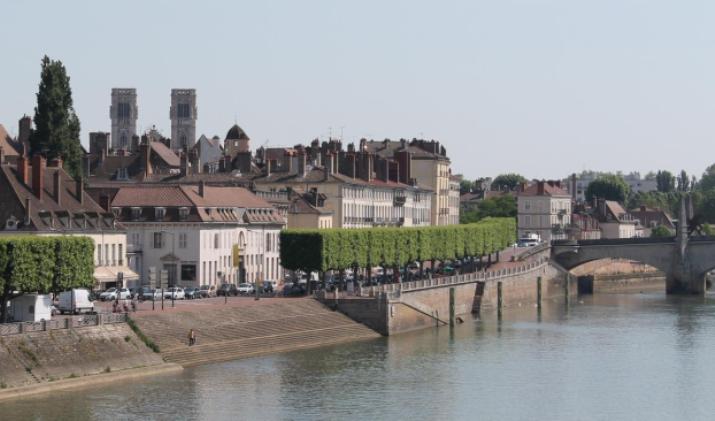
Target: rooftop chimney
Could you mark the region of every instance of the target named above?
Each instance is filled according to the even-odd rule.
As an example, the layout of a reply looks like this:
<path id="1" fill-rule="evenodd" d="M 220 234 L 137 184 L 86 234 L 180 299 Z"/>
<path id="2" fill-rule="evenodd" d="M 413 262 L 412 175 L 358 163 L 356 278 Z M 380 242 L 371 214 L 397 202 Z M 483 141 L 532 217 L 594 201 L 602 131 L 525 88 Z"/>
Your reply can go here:
<path id="1" fill-rule="evenodd" d="M 305 177 L 306 173 L 306 153 L 301 151 L 298 156 L 298 176 L 302 178 Z"/>
<path id="2" fill-rule="evenodd" d="M 41 201 L 44 188 L 44 172 L 46 165 L 46 160 L 41 154 L 37 154 L 33 157 L 32 170 L 32 186 L 33 194 Z"/>
<path id="3" fill-rule="evenodd" d="M 545 191 L 545 182 L 543 181 L 538 181 L 537 184 L 537 195 L 541 196 L 544 195 Z"/>
<path id="4" fill-rule="evenodd" d="M 266 160 L 266 176 L 269 177 L 270 177 L 271 173 L 271 160 Z"/>
<path id="5" fill-rule="evenodd" d="M 198 192 L 199 196 L 204 197 L 204 195 L 205 185 L 203 180 L 200 180 L 199 183 L 198 188 Z"/>
<path id="6" fill-rule="evenodd" d="M 185 178 L 188 174 L 188 168 L 189 166 L 187 153 L 182 151 L 181 153 L 180 151 L 180 175 Z"/>
<path id="7" fill-rule="evenodd" d="M 88 178 L 90 177 L 91 162 L 91 158 L 90 154 L 86 154 L 84 157 L 84 169 L 83 167 L 84 172 L 84 176 Z"/>
<path id="8" fill-rule="evenodd" d="M 25 213 L 24 226 L 26 227 L 30 225 L 31 221 L 31 201 L 29 197 L 28 196 L 25 200 Z"/>
<path id="9" fill-rule="evenodd" d="M 18 177 L 23 185 L 27 186 L 29 179 L 29 157 L 22 155 L 17 158 L 17 173 Z"/>
<path id="10" fill-rule="evenodd" d="M 150 158 L 150 151 L 151 151 L 149 141 L 148 139 L 147 142 L 142 144 L 141 147 L 142 163 L 144 167 L 145 178 L 146 177 L 150 176 L 152 173 Z"/>
<path id="11" fill-rule="evenodd" d="M 32 120 L 29 116 L 24 115 L 19 121 L 19 130 L 18 141 L 24 149 L 26 153 L 29 152 L 29 140 L 31 132 L 31 128 Z"/>
<path id="12" fill-rule="evenodd" d="M 62 158 L 60 157 L 56 157 L 48 161 L 47 166 L 47 167 L 52 168 L 62 168 L 63 162 Z"/>
<path id="13" fill-rule="evenodd" d="M 83 195 L 84 187 L 84 180 L 81 176 L 76 179 L 76 197 L 79 203 L 82 205 L 83 203 L 84 193 Z"/>
<path id="14" fill-rule="evenodd" d="M 62 177 L 61 170 L 57 169 L 59 170 L 54 171 L 53 178 L 54 178 L 53 183 L 53 195 L 58 206 L 62 206 L 61 200 L 62 182 Z"/>

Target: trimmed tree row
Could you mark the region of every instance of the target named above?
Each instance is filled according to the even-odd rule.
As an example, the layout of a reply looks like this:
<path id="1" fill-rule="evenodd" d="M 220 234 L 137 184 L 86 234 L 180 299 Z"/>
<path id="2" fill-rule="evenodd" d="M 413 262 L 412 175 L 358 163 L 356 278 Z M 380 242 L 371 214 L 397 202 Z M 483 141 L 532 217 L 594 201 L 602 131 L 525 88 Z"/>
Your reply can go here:
<path id="1" fill-rule="evenodd" d="M 508 247 L 516 241 L 516 223 L 514 218 L 487 218 L 477 223 L 445 226 L 413 228 L 334 229 L 307 230 L 303 229 L 284 230 L 280 234 L 280 254 L 282 266 L 290 270 L 315 271 L 342 270 L 352 268 L 369 268 L 374 266 L 399 267 L 413 262 L 440 261 L 488 255 Z"/>
<path id="2" fill-rule="evenodd" d="M 40 293 L 57 292 L 73 288 L 88 287 L 93 285 L 94 263 L 93 259 L 94 247 L 93 241 L 88 237 L 64 237 L 15 236 L 11 237 L 0 237 L 0 320 L 6 322 L 7 302 L 20 294 L 36 292 Z"/>

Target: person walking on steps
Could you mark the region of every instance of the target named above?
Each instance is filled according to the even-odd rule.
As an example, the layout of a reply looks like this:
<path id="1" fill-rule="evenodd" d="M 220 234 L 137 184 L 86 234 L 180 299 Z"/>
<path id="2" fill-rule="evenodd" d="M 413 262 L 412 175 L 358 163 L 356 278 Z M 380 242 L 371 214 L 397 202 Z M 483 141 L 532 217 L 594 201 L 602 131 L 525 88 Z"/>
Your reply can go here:
<path id="1" fill-rule="evenodd" d="M 188 336 L 189 342 L 189 346 L 193 346 L 194 345 L 196 341 L 196 337 L 195 332 L 193 329 L 190 329 Z"/>

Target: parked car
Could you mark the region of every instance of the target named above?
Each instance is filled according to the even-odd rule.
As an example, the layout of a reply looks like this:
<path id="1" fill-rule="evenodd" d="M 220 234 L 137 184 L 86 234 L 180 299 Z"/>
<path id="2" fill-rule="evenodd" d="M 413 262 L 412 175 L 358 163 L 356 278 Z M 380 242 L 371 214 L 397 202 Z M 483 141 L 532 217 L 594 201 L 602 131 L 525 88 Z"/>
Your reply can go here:
<path id="1" fill-rule="evenodd" d="M 131 299 L 131 294 L 128 288 L 122 288 L 118 289 L 114 287 L 108 289 L 104 292 L 100 294 L 100 300 L 105 301 L 114 300 L 121 299 L 119 300 L 126 299 Z"/>
<path id="2" fill-rule="evenodd" d="M 277 281 L 266 280 L 262 282 L 261 291 L 263 293 L 270 293 L 274 292 L 277 288 L 278 284 Z"/>
<path id="3" fill-rule="evenodd" d="M 240 283 L 237 289 L 239 294 L 243 295 L 247 295 L 254 294 L 255 292 L 255 287 L 253 283 Z"/>
<path id="4" fill-rule="evenodd" d="M 185 299 L 197 299 L 202 298 L 201 294 L 199 289 L 195 287 L 184 288 Z"/>
<path id="5" fill-rule="evenodd" d="M 171 287 L 164 291 L 164 297 L 165 299 L 169 299 L 180 300 L 185 299 L 185 293 L 183 288 L 179 287 Z"/>
<path id="6" fill-rule="evenodd" d="M 235 284 L 230 284 L 226 283 L 221 285 L 217 291 L 217 295 L 220 296 L 228 296 L 232 295 L 234 296 L 238 295 L 238 291 Z"/>
<path id="7" fill-rule="evenodd" d="M 60 314 L 68 313 L 72 314 L 89 313 L 94 312 L 94 303 L 89 300 L 90 292 L 86 289 L 72 289 L 72 290 L 61 292 L 59 295 L 57 310 Z"/>
<path id="8" fill-rule="evenodd" d="M 208 298 L 217 296 L 217 292 L 216 287 L 215 285 L 201 285 L 199 289 L 201 296 L 201 297 Z"/>
<path id="9" fill-rule="evenodd" d="M 161 294 L 161 290 L 157 289 L 144 289 L 141 297 L 142 297 L 143 300 L 161 300 L 162 296 Z"/>
<path id="10" fill-rule="evenodd" d="M 305 294 L 306 293 L 306 289 L 299 283 L 290 283 L 285 285 L 283 289 L 283 295 L 286 296 L 301 296 Z"/>

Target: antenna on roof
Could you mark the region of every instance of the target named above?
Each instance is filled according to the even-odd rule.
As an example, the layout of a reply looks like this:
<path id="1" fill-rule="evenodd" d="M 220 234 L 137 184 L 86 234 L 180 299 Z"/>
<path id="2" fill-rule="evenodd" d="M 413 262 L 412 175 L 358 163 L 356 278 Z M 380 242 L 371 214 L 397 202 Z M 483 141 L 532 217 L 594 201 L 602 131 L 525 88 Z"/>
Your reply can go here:
<path id="1" fill-rule="evenodd" d="M 237 113 L 234 113 L 234 124 L 237 124 Z"/>

